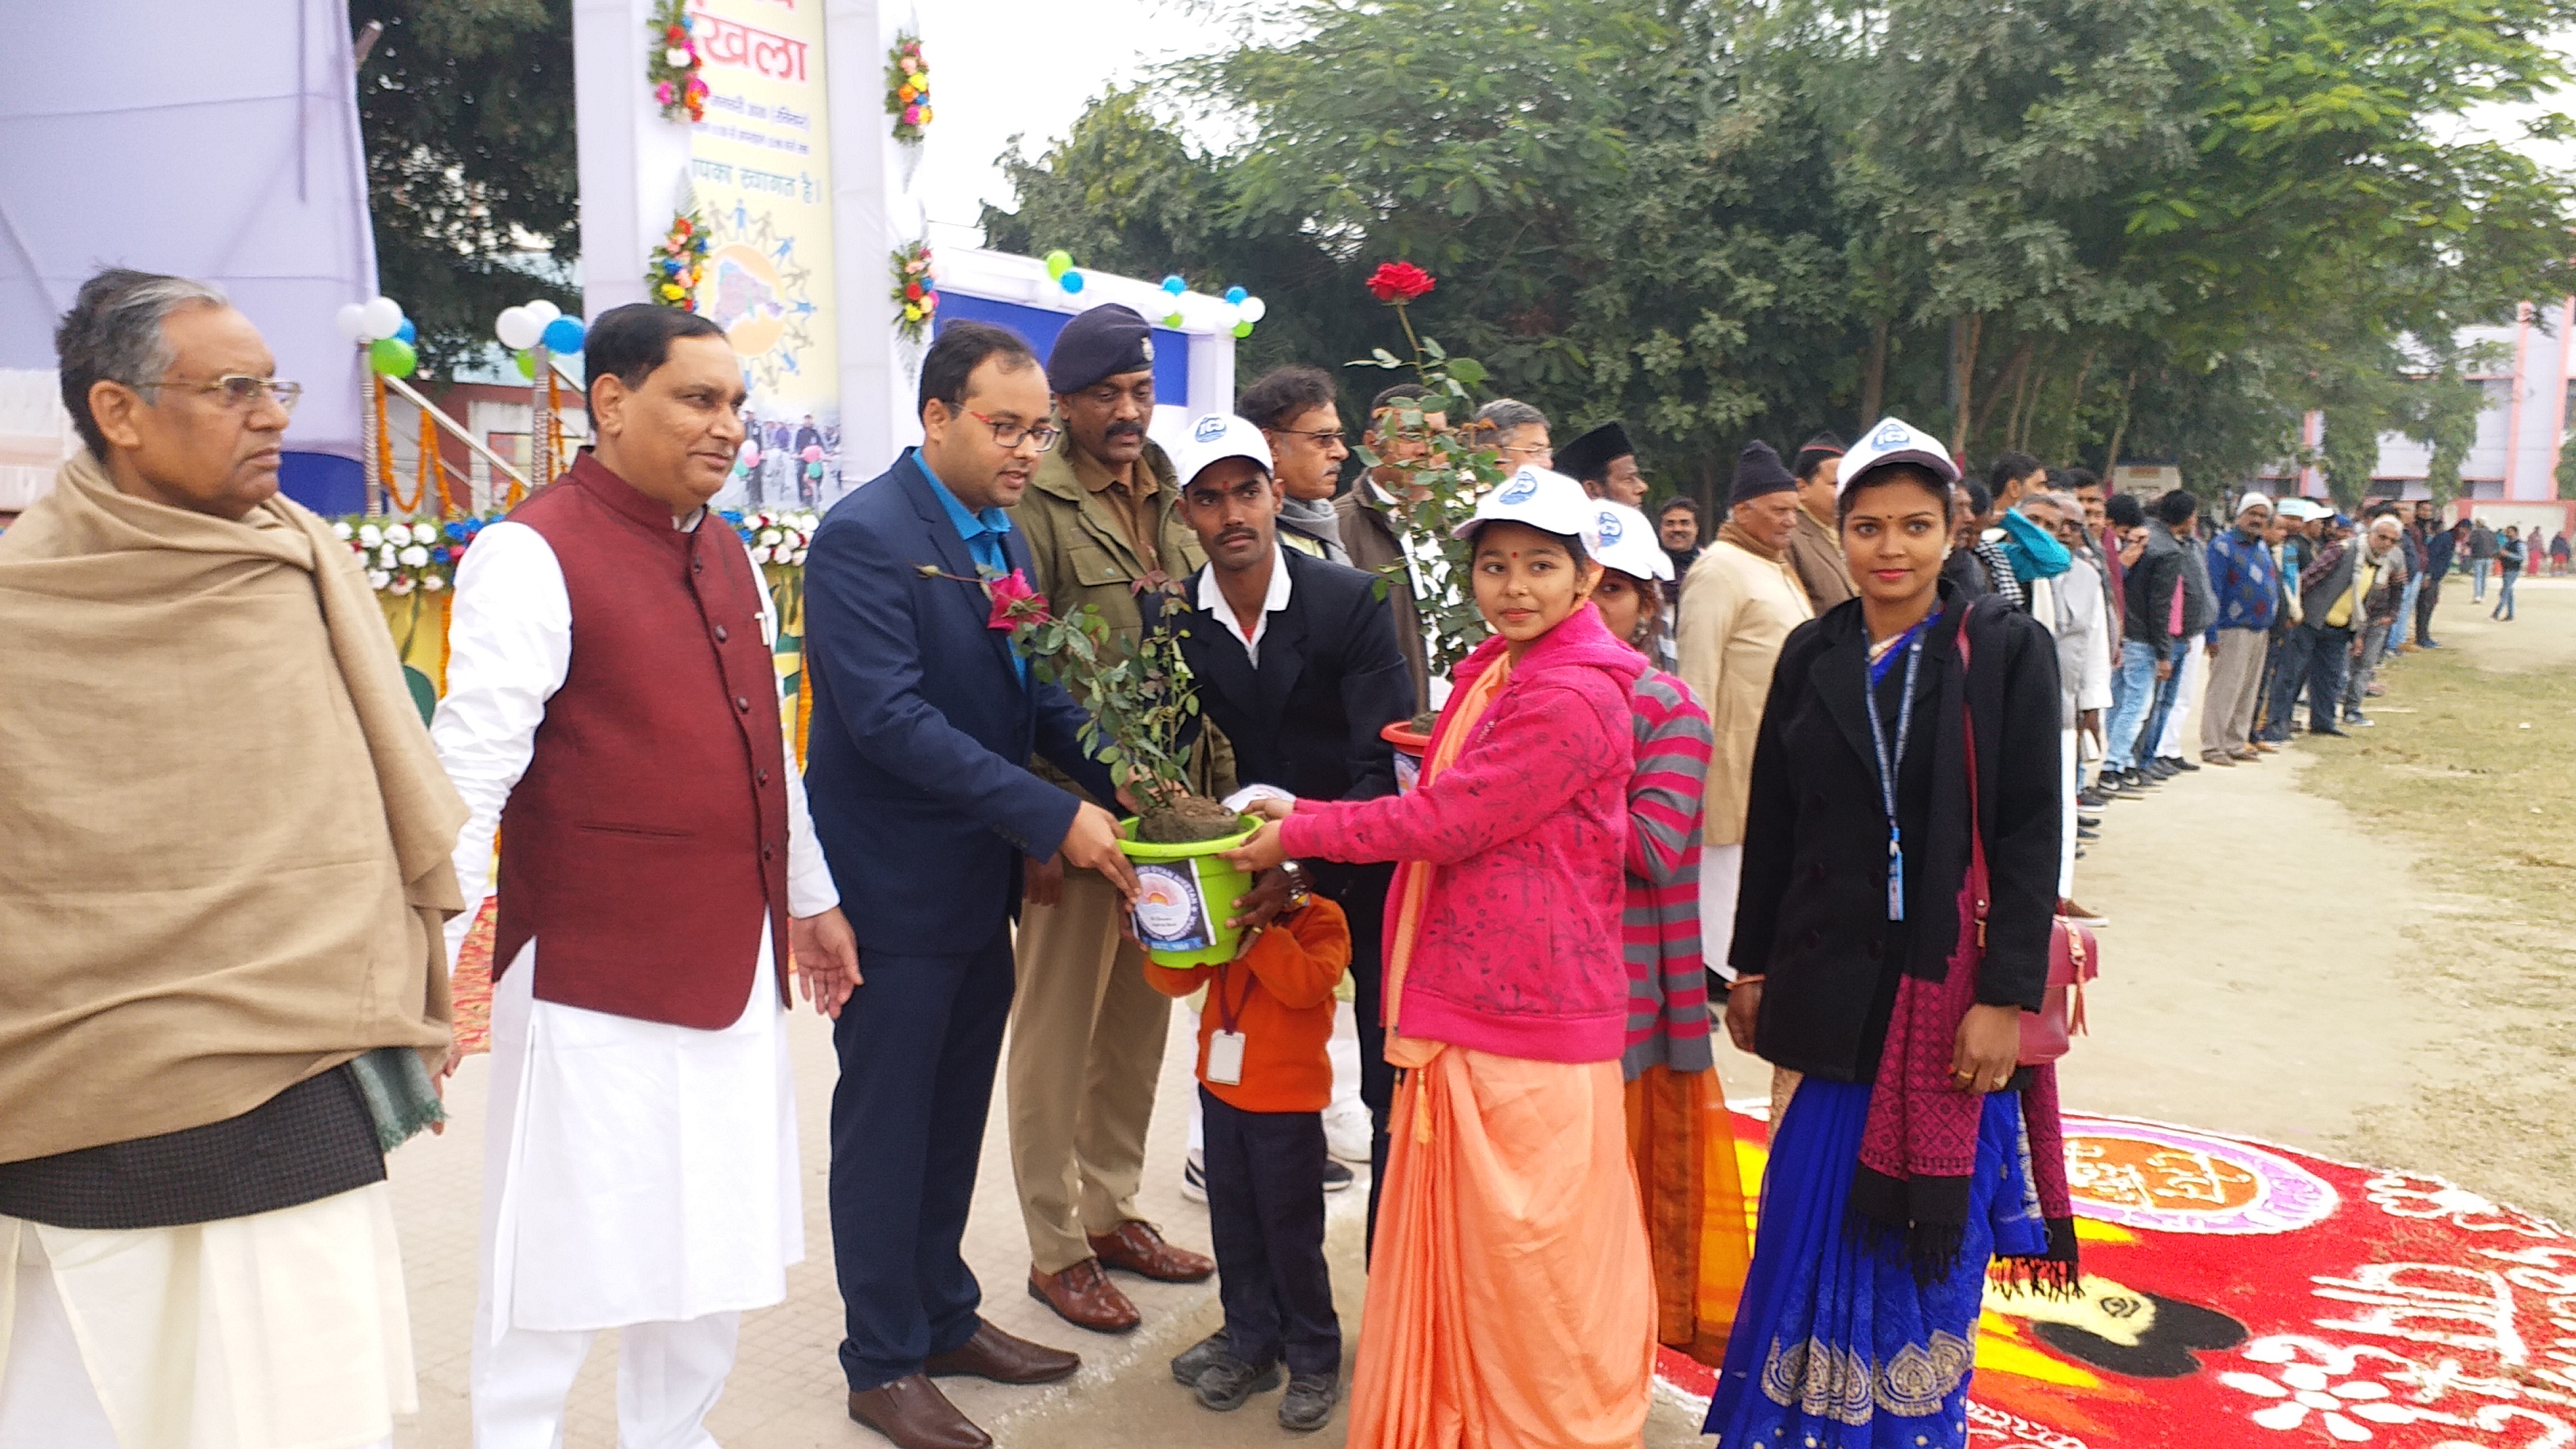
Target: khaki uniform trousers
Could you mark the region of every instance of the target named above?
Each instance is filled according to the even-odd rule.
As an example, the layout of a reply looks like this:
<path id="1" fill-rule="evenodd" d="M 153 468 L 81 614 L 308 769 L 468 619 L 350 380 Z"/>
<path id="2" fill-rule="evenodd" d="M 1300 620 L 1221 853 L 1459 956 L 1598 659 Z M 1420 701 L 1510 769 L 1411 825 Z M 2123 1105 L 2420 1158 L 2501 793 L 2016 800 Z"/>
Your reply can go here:
<path id="1" fill-rule="evenodd" d="M 2266 631 L 2244 628 L 2223 628 L 2218 631 L 2218 652 L 2211 669 L 2202 711 L 2201 734 L 2204 753 L 2239 752 L 2247 747 L 2264 673 L 2269 636 Z"/>
<path id="2" fill-rule="evenodd" d="M 1141 950 L 1119 934 L 1120 901 L 1114 888 L 1096 871 L 1068 867 L 1060 904 L 1024 906 L 1016 941 L 1017 980 L 1005 1077 L 1013 1167 L 1035 1268 L 1050 1276 L 1095 1255 L 1086 1239 L 1140 1216 L 1134 1202 L 1142 1176 L 1147 1134 L 1167 1036 L 1171 1001 L 1146 983 Z"/>

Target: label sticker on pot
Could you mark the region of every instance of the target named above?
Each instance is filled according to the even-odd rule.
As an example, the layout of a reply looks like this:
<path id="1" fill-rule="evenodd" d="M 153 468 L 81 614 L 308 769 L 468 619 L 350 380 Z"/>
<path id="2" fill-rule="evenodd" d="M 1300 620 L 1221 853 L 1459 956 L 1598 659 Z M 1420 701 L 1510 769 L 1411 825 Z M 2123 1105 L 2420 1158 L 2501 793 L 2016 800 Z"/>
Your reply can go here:
<path id="1" fill-rule="evenodd" d="M 1146 948 L 1170 951 L 1190 951 L 1205 948 L 1212 943 L 1212 930 L 1200 900 L 1194 860 L 1174 862 L 1137 862 L 1135 868 L 1141 889 L 1132 916 L 1138 938 Z"/>

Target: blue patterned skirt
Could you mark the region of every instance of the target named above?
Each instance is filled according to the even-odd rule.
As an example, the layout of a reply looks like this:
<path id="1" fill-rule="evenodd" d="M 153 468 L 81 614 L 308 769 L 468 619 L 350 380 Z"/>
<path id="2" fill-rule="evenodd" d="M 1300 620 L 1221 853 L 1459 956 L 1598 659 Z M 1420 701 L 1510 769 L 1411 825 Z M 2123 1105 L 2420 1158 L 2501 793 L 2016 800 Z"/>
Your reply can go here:
<path id="1" fill-rule="evenodd" d="M 1801 1083 L 1773 1136 L 1752 1266 L 1706 1425 L 1722 1449 L 1960 1449 L 1966 1438 L 1965 1404 L 1988 1265 L 1993 1255 L 2044 1253 L 2047 1239 L 2030 1176 L 2018 1094 L 1997 1092 L 1985 1100 L 1962 1260 L 1949 1278 L 1928 1288 L 1918 1284 L 1902 1250 L 1883 1234 L 1846 1232 L 1846 1215 L 1873 1088 L 1810 1078 Z"/>

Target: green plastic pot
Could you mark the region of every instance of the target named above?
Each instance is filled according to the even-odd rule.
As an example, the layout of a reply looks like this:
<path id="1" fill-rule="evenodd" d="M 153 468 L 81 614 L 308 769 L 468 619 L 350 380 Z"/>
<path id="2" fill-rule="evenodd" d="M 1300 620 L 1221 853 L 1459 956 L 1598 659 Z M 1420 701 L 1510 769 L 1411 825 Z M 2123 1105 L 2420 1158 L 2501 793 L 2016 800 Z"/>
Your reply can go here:
<path id="1" fill-rule="evenodd" d="M 1130 920 L 1140 941 L 1156 964 L 1177 968 L 1226 962 L 1235 956 L 1242 932 L 1225 926 L 1237 898 L 1250 890 L 1251 876 L 1223 860 L 1218 853 L 1240 847 L 1263 823 L 1256 817 L 1241 816 L 1242 832 L 1213 840 L 1176 844 L 1139 842 L 1134 837 L 1138 822 L 1133 817 L 1121 822 L 1121 850 L 1135 865 L 1141 890 Z"/>

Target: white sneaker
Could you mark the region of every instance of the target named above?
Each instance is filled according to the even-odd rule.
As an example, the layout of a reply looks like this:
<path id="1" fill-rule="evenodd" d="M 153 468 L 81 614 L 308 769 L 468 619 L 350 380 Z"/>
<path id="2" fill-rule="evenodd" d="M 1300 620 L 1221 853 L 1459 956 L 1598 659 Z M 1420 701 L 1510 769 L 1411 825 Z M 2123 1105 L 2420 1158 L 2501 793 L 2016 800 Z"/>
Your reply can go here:
<path id="1" fill-rule="evenodd" d="M 1323 1124 L 1330 1156 L 1352 1163 L 1365 1164 L 1370 1163 L 1373 1138 L 1373 1119 L 1365 1104 L 1357 1100 L 1332 1103 L 1323 1113 Z"/>

